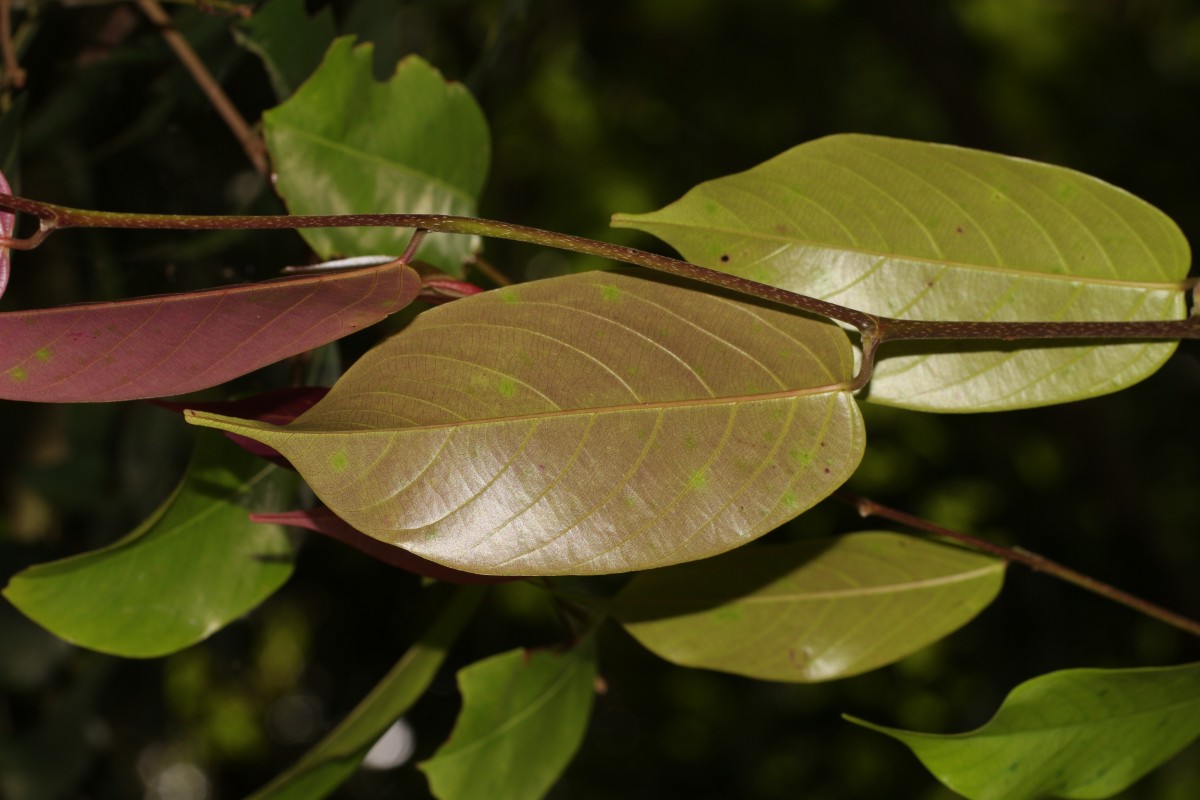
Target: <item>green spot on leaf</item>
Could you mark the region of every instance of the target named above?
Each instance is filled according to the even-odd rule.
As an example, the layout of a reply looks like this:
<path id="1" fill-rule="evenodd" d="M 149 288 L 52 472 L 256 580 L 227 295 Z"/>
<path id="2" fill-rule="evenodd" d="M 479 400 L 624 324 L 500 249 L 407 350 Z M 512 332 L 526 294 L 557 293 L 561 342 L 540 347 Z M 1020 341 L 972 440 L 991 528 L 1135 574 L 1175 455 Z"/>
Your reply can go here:
<path id="1" fill-rule="evenodd" d="M 706 470 L 701 469 L 692 473 L 688 480 L 688 489 L 699 490 L 707 486 L 709 478 Z"/>
<path id="2" fill-rule="evenodd" d="M 48 361 L 52 358 L 52 352 L 47 348 L 40 348 L 34 354 L 36 359 L 43 362 Z"/>
<path id="3" fill-rule="evenodd" d="M 606 301 L 612 302 L 618 300 L 621 294 L 620 289 L 614 285 L 605 285 L 600 287 L 603 299 Z"/>
<path id="4" fill-rule="evenodd" d="M 794 449 L 789 452 L 789 457 L 797 464 L 801 466 L 806 466 L 813 460 L 813 453 L 805 450 L 798 449 Z"/>
<path id="5" fill-rule="evenodd" d="M 24 368 L 17 366 L 10 369 L 8 374 L 13 381 L 18 382 L 24 381 L 27 377 L 27 373 Z"/>
<path id="6" fill-rule="evenodd" d="M 499 394 L 504 397 L 511 397 L 515 394 L 516 388 L 515 382 L 512 378 L 506 377 L 502 377 L 499 381 L 497 387 Z"/>
<path id="7" fill-rule="evenodd" d="M 347 468 L 349 464 L 348 456 L 344 450 L 339 450 L 329 457 L 329 465 L 332 470 L 339 473 L 344 472 Z"/>

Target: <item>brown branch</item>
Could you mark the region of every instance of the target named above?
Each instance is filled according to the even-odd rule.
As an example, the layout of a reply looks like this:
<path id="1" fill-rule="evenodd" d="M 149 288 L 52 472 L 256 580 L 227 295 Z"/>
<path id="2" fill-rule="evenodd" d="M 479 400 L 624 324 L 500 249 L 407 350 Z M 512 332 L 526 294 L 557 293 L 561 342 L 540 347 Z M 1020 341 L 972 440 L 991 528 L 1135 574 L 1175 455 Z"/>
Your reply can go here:
<path id="1" fill-rule="evenodd" d="M 854 507 L 861 517 L 877 516 L 929 534 L 961 543 L 970 548 L 1054 577 L 1137 611 L 1195 636 L 1200 636 L 1200 623 L 1079 572 L 1043 556 L 1018 547 L 1008 548 L 961 532 L 946 528 L 933 522 L 884 505 L 849 492 L 838 490 L 833 496 Z"/>
<path id="2" fill-rule="evenodd" d="M 242 117 L 224 91 L 187 41 L 172 25 L 171 19 L 158 0 L 136 0 L 138 5 L 149 19 L 159 28 L 161 34 L 235 136 L 258 173 L 265 176 L 270 172 L 264 144 Z"/>
<path id="3" fill-rule="evenodd" d="M 20 89 L 25 85 L 26 73 L 20 66 L 17 60 L 13 39 L 11 23 L 11 0 L 0 0 L 0 56 L 2 56 L 4 69 L 3 84 L 3 89 Z"/>

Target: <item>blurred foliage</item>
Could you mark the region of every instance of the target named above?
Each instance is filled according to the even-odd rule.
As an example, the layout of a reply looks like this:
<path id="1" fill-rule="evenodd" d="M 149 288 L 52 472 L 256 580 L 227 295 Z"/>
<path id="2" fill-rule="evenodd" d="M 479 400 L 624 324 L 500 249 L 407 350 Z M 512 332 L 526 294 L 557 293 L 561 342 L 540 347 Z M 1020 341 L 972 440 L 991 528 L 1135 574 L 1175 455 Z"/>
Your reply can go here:
<path id="1" fill-rule="evenodd" d="M 493 127 L 494 151 L 482 215 L 641 246 L 649 237 L 607 228 L 608 214 L 656 209 L 702 180 L 746 168 L 803 141 L 833 132 L 856 131 L 964 144 L 1071 166 L 1127 188 L 1168 212 L 1194 242 L 1199 232 L 1200 9 L 1192 0 L 954 0 L 939 4 L 822 0 L 752 4 L 713 0 L 531 3 L 527 0 L 347 0 L 330 3 L 336 30 L 374 41 L 377 76 L 414 51 L 473 90 Z M 427 615 L 417 581 L 335 543 L 307 538 L 291 582 L 256 612 L 197 647 L 158 661 L 123 661 L 69 648 L 0 606 L 0 792 L 7 798 L 231 798 L 247 795 L 287 766 L 361 698 L 417 636 Z M 605 683 L 583 749 L 551 797 L 949 798 L 900 746 L 839 721 L 840 711 L 917 730 L 963 730 L 982 723 L 1020 681 L 1058 668 L 1156 666 L 1200 658 L 1196 641 L 1065 585 L 1013 569 L 1000 600 L 964 631 L 891 668 L 829 685 L 793 687 L 668 666 L 615 629 L 603 629 L 598 644 Z M 1020 544 L 1186 613 L 1200 609 L 1199 470 L 1189 415 L 1200 395 L 1200 350 L 1191 342 L 1154 378 L 1118 395 L 1055 408 L 979 416 L 945 417 L 866 407 L 871 439 L 854 491 L 999 541 Z M 52 202 L 99 209 L 202 213 L 277 212 L 283 210 L 190 78 L 133 4 L 16 4 L 15 26 L 27 87 L 0 97 L 0 160 L 18 192 Z M 177 417 L 141 404 L 58 406 L 0 404 L 0 574 L 109 543 L 159 504 L 182 473 L 190 437 Z M 267 277 L 310 256 L 293 233 L 80 231 L 57 236 L 35 253 L 17 255 L 3 310 L 129 296 Z M 496 652 L 562 640 L 564 633 L 540 591 L 516 583 L 494 589 L 431 689 L 406 717 L 417 735 L 413 762 L 430 756 L 448 733 L 458 708 L 453 671 Z M 260 60 L 235 44 L 228 15 L 171 6 L 178 25 L 250 121 L 277 102 Z M 515 279 L 542 277 L 597 264 L 515 244 L 488 242 L 484 257 Z M 1161 800 L 1200 797 L 1200 753 L 1195 746 L 1120 796 Z M 340 792 L 343 797 L 428 796 L 423 778 L 410 764 L 391 771 L 361 770 Z M 862 528 L 848 510 L 828 502 L 772 537 L 777 541 Z M 275 385 L 283 365 L 239 381 L 237 391 Z M 370 330 L 341 343 L 348 362 L 381 334 Z"/>

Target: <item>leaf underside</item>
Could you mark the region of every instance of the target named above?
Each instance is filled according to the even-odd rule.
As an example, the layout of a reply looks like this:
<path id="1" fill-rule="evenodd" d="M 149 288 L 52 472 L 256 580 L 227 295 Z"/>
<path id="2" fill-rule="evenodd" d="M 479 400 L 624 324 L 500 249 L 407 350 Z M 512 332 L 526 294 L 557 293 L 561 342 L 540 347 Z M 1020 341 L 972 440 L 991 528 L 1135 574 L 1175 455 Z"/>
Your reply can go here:
<path id="1" fill-rule="evenodd" d="M 420 291 L 420 277 L 408 266 L 384 265 L 340 273 L 300 277 L 180 294 L 0 314 L 0 398 L 44 402 L 106 402 L 181 394 L 207 388 L 328 342 L 375 323 L 412 302 Z"/>
<path id="2" fill-rule="evenodd" d="M 376 82 L 372 74 L 373 44 L 353 45 L 353 37 L 341 37 L 331 45 L 321 66 L 287 101 L 263 115 L 265 139 L 276 175 L 276 188 L 294 214 L 421 213 L 473 216 L 490 162 L 490 136 L 484 115 L 464 85 L 446 81 L 435 68 L 414 55 L 402 60 L 387 83 Z M 411 233 L 402 229 L 372 228 L 368 229 L 307 229 L 300 232 L 311 247 L 323 256 L 400 255 Z M 418 258 L 461 276 L 463 258 L 480 247 L 477 236 L 429 236 L 418 251 Z"/>
<path id="3" fill-rule="evenodd" d="M 788 545 L 743 548 L 708 560 L 640 573 L 617 595 L 607 610 L 634 637 L 657 655 L 682 666 L 709 668 L 764 680 L 810 682 L 838 679 L 876 669 L 911 654 L 964 625 L 995 598 L 1003 582 L 1004 562 L 961 549 L 900 534 L 866 532 Z"/>
<path id="4" fill-rule="evenodd" d="M 4 294 L 10 275 L 10 250 L 6 247 L 0 247 L 0 297 Z M 12 235 L 16 215 L 0 211 L 0 236 L 8 237 Z M 0 172 L 0 192 L 10 193 L 11 189 L 4 175 Z"/>
<path id="5" fill-rule="evenodd" d="M 937 735 L 889 728 L 850 718 L 854 722 L 890 736 L 906 744 L 941 782 L 972 800 L 1031 800 L 1048 796 L 1085 799 L 1111 797 L 1177 753 L 1200 734 L 1200 663 L 1174 667 L 1119 670 L 1081 669 L 1051 673 L 1021 684 L 1008 696 L 993 719 L 972 733 Z"/>
<path id="6" fill-rule="evenodd" d="M 425 313 L 411 327 L 372 350 L 339 380 L 328 396 L 292 424 L 283 427 L 189 411 L 188 421 L 245 435 L 277 449 L 294 465 L 327 507 L 360 531 L 447 566 L 483 574 L 589 574 L 635 570 L 702 558 L 732 549 L 768 531 L 812 506 L 844 481 L 858 464 L 864 443 L 861 416 L 846 386 L 854 365 L 846 334 L 829 323 L 737 298 L 617 274 L 587 273 L 486 292 Z"/>
<path id="7" fill-rule="evenodd" d="M 688 261 L 875 314 L 909 319 L 1022 321 L 1182 319 L 1186 312 L 1182 281 L 1191 260 L 1185 237 L 1166 215 L 1132 195 L 1092 177 L 1063 168 L 962 148 L 861 135 L 838 135 L 803 144 L 748 171 L 700 184 L 675 203 L 653 213 L 614 216 L 614 225 L 647 231 L 675 246 Z M 884 347 L 866 399 L 892 405 L 935 411 L 1003 410 L 1056 403 L 1117 391 L 1153 373 L 1174 350 L 1174 342 L 1142 342 L 1096 346 L 972 344 L 967 346 L 939 343 L 901 343 Z"/>

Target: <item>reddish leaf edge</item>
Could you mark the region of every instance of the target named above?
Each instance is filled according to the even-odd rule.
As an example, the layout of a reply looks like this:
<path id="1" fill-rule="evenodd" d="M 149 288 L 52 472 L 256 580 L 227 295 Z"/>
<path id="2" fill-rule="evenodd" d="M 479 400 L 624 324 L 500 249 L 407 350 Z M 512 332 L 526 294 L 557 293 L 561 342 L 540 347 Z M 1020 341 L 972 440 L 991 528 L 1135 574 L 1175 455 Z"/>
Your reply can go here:
<path id="1" fill-rule="evenodd" d="M 2 297 L 8 284 L 10 273 L 10 248 L 0 246 L 0 297 Z M 15 223 L 15 214 L 7 212 L 0 212 L 0 237 L 8 238 L 12 236 Z M 5 176 L 0 171 L 0 192 L 8 194 L 12 192 Z"/>
<path id="2" fill-rule="evenodd" d="M 250 519 L 255 522 L 289 525 L 320 533 L 352 547 L 386 564 L 417 575 L 450 583 L 466 585 L 483 585 L 500 583 L 523 579 L 515 576 L 498 576 L 474 574 L 447 567 L 417 556 L 402 548 L 373 538 L 355 529 L 327 508 L 322 506 L 310 509 L 268 514 L 251 514 Z"/>

